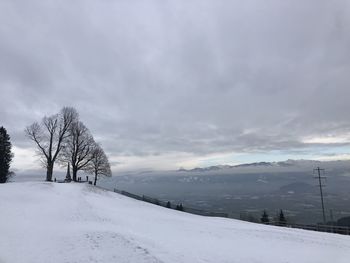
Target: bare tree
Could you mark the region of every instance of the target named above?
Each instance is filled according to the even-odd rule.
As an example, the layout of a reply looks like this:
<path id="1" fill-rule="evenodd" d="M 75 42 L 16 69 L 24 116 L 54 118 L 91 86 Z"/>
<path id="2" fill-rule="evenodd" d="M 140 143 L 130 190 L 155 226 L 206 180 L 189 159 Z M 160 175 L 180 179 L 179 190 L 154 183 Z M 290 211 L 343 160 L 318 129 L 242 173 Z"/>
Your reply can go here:
<path id="1" fill-rule="evenodd" d="M 112 176 L 112 174 L 109 162 L 107 157 L 100 145 L 96 144 L 94 150 L 92 154 L 92 158 L 91 162 L 86 171 L 94 175 L 94 184 L 95 186 L 98 178 L 98 177 L 103 176 L 108 176 L 108 177 Z"/>
<path id="2" fill-rule="evenodd" d="M 47 170 L 46 181 L 52 181 L 52 179 L 54 164 L 64 145 L 69 135 L 69 129 L 74 121 L 78 118 L 77 111 L 73 108 L 69 107 L 65 107 L 57 114 L 53 115 L 49 117 L 44 117 L 40 123 L 36 122 L 26 128 L 25 132 L 28 138 L 34 141 L 37 147 L 37 151 L 41 161 L 44 166 Z"/>
<path id="3" fill-rule="evenodd" d="M 73 181 L 77 181 L 77 174 L 79 170 L 84 170 L 89 164 L 93 157 L 93 152 L 96 145 L 92 135 L 84 124 L 80 121 L 74 121 L 69 129 L 69 136 L 66 141 L 62 156 L 60 157 L 60 161 L 65 164 L 68 162 L 70 162 L 72 166 Z"/>

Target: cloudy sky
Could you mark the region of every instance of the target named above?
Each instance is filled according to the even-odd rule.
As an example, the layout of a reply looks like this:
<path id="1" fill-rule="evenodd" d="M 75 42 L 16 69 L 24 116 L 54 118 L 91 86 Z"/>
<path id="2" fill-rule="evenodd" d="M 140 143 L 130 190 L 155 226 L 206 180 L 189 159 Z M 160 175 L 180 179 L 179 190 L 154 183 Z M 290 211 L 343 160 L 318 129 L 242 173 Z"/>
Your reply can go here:
<path id="1" fill-rule="evenodd" d="M 33 144 L 26 139 L 23 131 L 26 126 L 46 115 L 54 114 L 64 106 L 74 106 L 79 112 L 82 120 L 105 149 L 113 163 L 113 171 L 145 169 L 172 169 L 202 166 L 288 159 L 341 159 L 350 157 L 350 2 L 346 0 L 239 0 L 110 0 L 38 1 L 0 0 L 0 124 L 6 127 L 11 136 L 15 154 L 14 169 L 37 169 L 39 165 L 35 160 Z"/>

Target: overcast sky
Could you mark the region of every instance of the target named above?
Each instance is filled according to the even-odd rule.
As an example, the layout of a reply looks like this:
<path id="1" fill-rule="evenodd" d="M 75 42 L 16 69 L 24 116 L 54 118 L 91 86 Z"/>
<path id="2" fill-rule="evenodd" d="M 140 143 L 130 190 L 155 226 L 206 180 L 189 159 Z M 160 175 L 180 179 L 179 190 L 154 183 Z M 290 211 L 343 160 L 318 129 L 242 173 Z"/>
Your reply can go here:
<path id="1" fill-rule="evenodd" d="M 350 150 L 350 0 L 239 0 L 177 0 L 170 1 L 164 0 L 34 1 L 0 0 L 0 124 L 6 127 L 12 138 L 15 154 L 14 169 L 34 169 L 40 166 L 35 160 L 32 142 L 26 139 L 23 131 L 26 126 L 58 111 L 64 106 L 74 106 L 79 112 L 82 120 L 105 149 L 112 161 L 114 171 L 145 169 L 167 169 L 283 159 L 333 159 L 348 158 Z"/>

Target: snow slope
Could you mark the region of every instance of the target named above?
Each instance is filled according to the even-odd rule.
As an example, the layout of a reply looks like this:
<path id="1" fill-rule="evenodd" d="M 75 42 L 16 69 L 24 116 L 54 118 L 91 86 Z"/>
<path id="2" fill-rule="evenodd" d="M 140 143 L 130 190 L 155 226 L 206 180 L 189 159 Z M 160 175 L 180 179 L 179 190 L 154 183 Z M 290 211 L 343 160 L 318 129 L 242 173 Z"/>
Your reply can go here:
<path id="1" fill-rule="evenodd" d="M 26 183 L 11 183 L 0 186 L 0 263 L 33 262 L 37 263 L 64 262 L 104 262 L 109 263 L 138 262 L 170 262 L 175 263 L 186 262 L 190 263 L 201 262 L 235 262 L 250 263 L 267 262 L 271 263 L 304 262 L 346 262 L 350 262 L 350 237 L 346 236 L 267 226 L 221 218 L 210 218 L 188 214 L 152 205 L 84 184 L 64 184 L 33 182 Z"/>

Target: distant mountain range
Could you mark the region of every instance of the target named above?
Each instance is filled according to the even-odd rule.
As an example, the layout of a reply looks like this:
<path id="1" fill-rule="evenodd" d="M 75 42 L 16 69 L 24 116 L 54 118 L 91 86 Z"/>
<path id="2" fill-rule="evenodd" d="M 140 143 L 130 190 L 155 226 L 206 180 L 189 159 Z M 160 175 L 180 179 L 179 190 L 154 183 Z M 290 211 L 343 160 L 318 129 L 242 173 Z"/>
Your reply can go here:
<path id="1" fill-rule="evenodd" d="M 298 168 L 305 167 L 312 168 L 312 167 L 316 168 L 318 166 L 326 167 L 343 166 L 350 166 L 350 161 L 345 160 L 333 161 L 328 161 L 306 160 L 303 159 L 299 160 L 293 160 L 289 159 L 289 160 L 277 162 L 257 162 L 244 164 L 234 165 L 219 165 L 201 168 L 197 167 L 198 168 L 188 169 L 181 168 L 177 171 L 184 172 L 206 172 L 224 170 L 230 169 L 245 168 L 265 168 L 269 167 L 274 168 L 287 168 L 300 167 Z"/>

